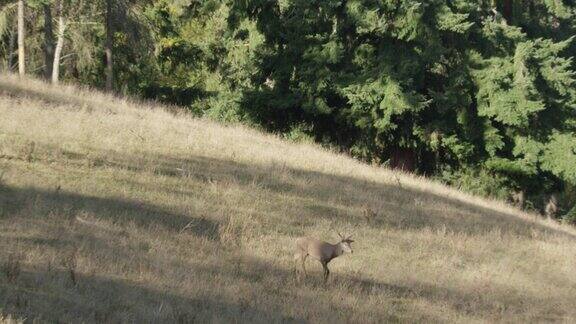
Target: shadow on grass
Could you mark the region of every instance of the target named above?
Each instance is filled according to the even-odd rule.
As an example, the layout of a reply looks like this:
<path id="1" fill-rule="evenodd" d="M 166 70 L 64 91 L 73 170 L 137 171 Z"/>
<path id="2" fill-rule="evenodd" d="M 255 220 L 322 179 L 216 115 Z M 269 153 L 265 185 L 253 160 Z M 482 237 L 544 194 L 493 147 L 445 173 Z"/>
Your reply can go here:
<path id="1" fill-rule="evenodd" d="M 197 264 L 190 268 L 188 262 L 170 262 L 171 272 L 188 274 L 183 278 L 186 288 L 183 292 L 176 288 L 177 283 L 172 279 L 168 280 L 172 286 L 164 286 L 160 289 L 150 288 L 147 282 L 133 282 L 117 278 L 102 277 L 96 274 L 77 274 L 74 283 L 68 271 L 60 269 L 26 269 L 16 281 L 10 281 L 0 273 L 0 303 L 5 313 L 32 320 L 74 322 L 208 322 L 212 321 L 275 322 L 362 321 L 401 321 L 406 318 L 419 321 L 438 322 L 446 319 L 436 317 L 436 313 L 408 306 L 418 300 L 440 307 L 447 307 L 455 314 L 472 318 L 497 319 L 501 316 L 514 317 L 525 312 L 525 307 L 537 305 L 553 318 L 565 316 L 552 308 L 555 301 L 543 303 L 532 296 L 500 286 L 490 287 L 489 294 L 465 286 L 458 290 L 422 282 L 411 282 L 405 285 L 382 282 L 357 275 L 346 275 L 334 270 L 328 286 L 323 285 L 319 272 L 314 270 L 302 283 L 296 280 L 295 273 L 253 257 L 228 255 L 216 265 Z M 49 193 L 28 189 L 13 189 L 0 186 L 0 192 L 11 201 L 22 203 L 11 207 L 21 215 L 29 204 L 26 199 L 42 200 L 40 205 L 65 213 L 74 210 L 87 210 L 101 217 L 119 217 L 118 221 L 133 221 L 145 226 L 162 226 L 175 230 L 186 221 L 157 209 L 143 209 L 139 204 L 59 193 Z M 17 239 L 22 243 L 45 245 L 65 251 L 82 241 L 85 251 L 102 251 L 126 260 L 134 260 L 131 251 L 96 237 L 85 237 L 86 233 L 80 232 L 71 236 L 51 239 L 39 237 Z M 257 302 L 244 302 L 219 295 L 218 285 L 238 284 L 261 299 Z M 370 308 L 346 303 L 339 296 L 354 297 L 357 301 L 370 300 L 372 296 L 385 301 Z M 197 282 L 213 283 L 215 288 L 204 296 L 189 290 Z M 387 300 L 399 302 L 410 310 L 392 312 L 377 307 L 390 305 Z M 126 207 L 131 211 L 120 216 L 109 213 Z M 160 282 L 167 281 L 166 274 L 158 273 Z M 290 315 L 294 307 L 300 310 L 297 317 Z M 139 213 L 151 213 L 138 221 Z M 202 230 L 195 235 L 207 235 L 208 230 Z M 127 272 L 136 264 L 126 263 Z M 337 298 L 330 298 L 326 295 L 335 294 Z"/>
<path id="2" fill-rule="evenodd" d="M 159 227 L 173 232 L 180 231 L 186 227 L 186 231 L 198 236 L 214 239 L 218 238 L 217 233 L 219 224 L 200 215 L 180 214 L 167 211 L 159 207 L 138 201 L 132 201 L 121 199 L 94 197 L 74 193 L 54 191 L 48 191 L 31 188 L 11 188 L 0 183 L 0 217 L 18 214 L 26 216 L 34 215 L 44 217 L 55 215 L 61 220 L 68 218 L 69 221 L 74 222 L 77 215 L 83 213 L 102 219 L 106 219 L 112 222 L 121 224 L 134 223 L 144 228 Z"/>
<path id="3" fill-rule="evenodd" d="M 115 168 L 138 172 L 153 172 L 158 175 L 195 181 L 201 184 L 222 186 L 231 185 L 239 186 L 248 193 L 257 190 L 264 192 L 272 206 L 285 197 L 282 203 L 291 205 L 288 214 L 272 221 L 286 223 L 283 228 L 301 229 L 312 225 L 320 219 L 336 222 L 341 226 L 348 227 L 360 224 L 378 228 L 392 228 L 402 230 L 437 229 L 470 235 L 484 234 L 491 231 L 497 231 L 506 234 L 530 238 L 555 235 L 575 239 L 572 233 L 552 228 L 530 220 L 463 201 L 412 188 L 361 180 L 352 177 L 332 175 L 290 168 L 283 165 L 257 166 L 231 161 L 196 156 L 185 158 L 177 158 L 166 156 L 155 156 L 142 162 L 135 157 L 122 159 L 106 151 L 101 155 L 114 158 L 102 161 L 100 167 Z M 25 189 L 10 189 L 0 184 L 0 215 L 24 205 L 23 200 L 40 199 L 47 202 L 58 211 L 65 211 L 69 209 L 84 210 L 120 222 L 132 221 L 143 226 L 156 225 L 175 231 L 192 222 L 191 230 L 198 236 L 213 237 L 218 227 L 217 223 L 201 215 L 186 215 L 166 210 L 148 203 L 118 199 L 84 196 L 79 194 L 49 192 L 31 188 Z M 197 192 L 179 187 L 165 187 L 139 182 L 134 177 L 133 184 L 150 190 L 185 196 L 195 196 Z M 361 212 L 368 205 L 378 214 L 373 219 L 364 219 Z M 283 234 L 300 235 L 305 233 L 291 230 Z M 73 159 L 78 160 L 85 157 L 77 153 Z M 260 217 L 269 217 L 268 213 L 262 212 Z M 11 201 L 10 195 L 17 197 Z"/>
<path id="4" fill-rule="evenodd" d="M 0 274 L 0 303 L 5 313 L 31 320 L 67 322 L 220 322 L 295 323 L 318 322 L 369 322 L 407 321 L 443 322 L 454 316 L 490 320 L 521 318 L 528 314 L 533 320 L 540 310 L 546 318 L 565 318 L 566 314 L 552 308 L 553 302 L 548 309 L 535 297 L 517 292 L 511 292 L 504 287 L 492 287 L 489 294 L 472 289 L 458 290 L 420 282 L 412 282 L 407 285 L 388 283 L 333 272 L 331 279 L 325 286 L 318 271 L 318 277 L 314 271 L 302 281 L 297 281 L 294 273 L 251 257 L 242 257 L 237 260 L 241 266 L 231 262 L 212 268 L 193 267 L 187 278 L 183 278 L 184 290 L 168 286 L 161 289 L 151 288 L 147 282 L 136 282 L 115 278 L 108 278 L 93 274 L 76 274 L 73 281 L 69 272 L 61 269 L 42 269 L 24 270 L 17 279 L 10 281 Z M 227 282 L 240 284 L 246 296 L 237 296 L 232 300 L 217 288 Z M 421 302 L 425 302 L 436 307 L 447 307 L 451 313 L 441 318 L 435 311 L 409 306 Z M 225 281 L 214 282 L 214 289 L 201 293 L 194 290 L 194 282 L 210 280 L 215 278 Z M 525 315 L 526 307 L 539 306 Z M 350 299 L 359 301 L 356 305 L 345 302 Z M 251 300 L 255 295 L 259 296 L 257 300 Z M 381 300 L 375 304 L 365 303 Z M 385 308 L 394 306 L 394 310 Z"/>
<path id="5" fill-rule="evenodd" d="M 378 183 L 345 176 L 330 175 L 319 172 L 294 169 L 281 164 L 273 164 L 269 166 L 255 166 L 237 162 L 197 156 L 185 158 L 177 158 L 166 156 L 155 156 L 153 165 L 143 166 L 126 159 L 104 162 L 108 166 L 138 172 L 146 171 L 169 177 L 186 178 L 202 183 L 221 185 L 232 184 L 244 187 L 247 192 L 253 191 L 255 187 L 272 195 L 269 199 L 274 200 L 274 196 L 291 198 L 293 217 L 286 217 L 294 221 L 302 221 L 306 224 L 311 224 L 319 218 L 334 221 L 343 222 L 346 226 L 363 223 L 373 227 L 405 229 L 445 229 L 451 232 L 471 235 L 484 233 L 496 230 L 502 233 L 527 237 L 557 235 L 573 239 L 576 238 L 572 233 L 552 228 L 539 223 L 510 214 L 430 192 L 396 185 Z M 194 192 L 180 189 L 155 187 L 150 190 L 164 190 L 171 194 L 193 195 Z M 369 205 L 378 215 L 372 219 L 362 218 L 361 210 Z M 351 207 L 359 212 L 352 216 L 347 210 Z"/>
<path id="6" fill-rule="evenodd" d="M 413 320 L 428 322 L 442 322 L 455 315 L 464 318 L 482 318 L 486 320 L 497 320 L 503 318 L 520 318 L 524 315 L 544 319 L 566 319 L 568 314 L 554 305 L 562 301 L 562 297 L 558 297 L 557 300 L 544 302 L 541 298 L 524 291 L 488 282 L 482 287 L 463 286 L 459 288 L 446 287 L 441 284 L 433 284 L 421 281 L 412 281 L 400 284 L 383 282 L 368 278 L 362 278 L 357 275 L 344 274 L 333 271 L 327 284 L 323 283 L 319 264 L 314 270 L 310 266 L 308 276 L 300 280 L 296 279 L 296 273 L 279 268 L 255 258 L 244 257 L 240 271 L 223 268 L 228 271 L 228 275 L 250 281 L 255 284 L 262 283 L 280 291 L 280 295 L 289 296 L 298 307 L 303 307 L 311 313 L 324 314 L 325 318 L 330 318 L 330 313 L 337 309 L 340 316 L 358 316 L 364 310 L 352 307 L 343 301 L 344 297 L 353 297 L 362 302 L 374 296 L 396 302 L 400 301 L 407 304 L 423 301 L 436 307 L 447 307 L 453 314 L 439 319 L 436 312 L 410 307 L 408 313 L 392 313 L 375 305 L 366 309 L 373 314 L 367 318 L 371 321 L 385 322 L 398 320 L 397 316 L 404 316 Z M 316 293 L 325 291 L 338 297 L 320 302 L 321 296 L 300 300 L 302 290 Z M 289 288 L 272 287 L 275 283 L 280 283 Z"/>
<path id="7" fill-rule="evenodd" d="M 197 156 L 182 158 L 160 155 L 148 157 L 143 162 L 140 157 L 147 156 L 145 152 L 137 156 L 126 157 L 112 152 L 94 152 L 93 156 L 103 157 L 96 167 L 116 168 L 136 172 L 152 172 L 159 175 L 196 182 L 201 185 L 238 186 L 248 193 L 256 190 L 264 193 L 272 206 L 279 201 L 290 205 L 290 213 L 274 221 L 287 223 L 288 227 L 300 228 L 312 225 L 319 219 L 337 222 L 346 227 L 361 224 L 376 228 L 413 229 L 440 229 L 455 233 L 464 233 L 470 235 L 481 234 L 495 230 L 507 234 L 531 238 L 535 236 L 557 235 L 574 239 L 573 234 L 546 226 L 537 222 L 520 218 L 510 214 L 430 192 L 393 184 L 385 184 L 362 180 L 353 177 L 333 175 L 291 168 L 279 162 L 268 166 L 250 165 L 233 161 Z M 27 189 L 19 191 L 18 196 L 32 197 L 39 195 L 57 205 L 88 209 L 109 218 L 134 221 L 142 225 L 156 223 L 173 230 L 180 229 L 191 221 L 195 222 L 196 235 L 212 236 L 216 227 L 213 222 L 197 215 L 183 215 L 166 211 L 152 205 L 113 199 L 83 196 L 71 193 L 58 194 Z M 132 183 L 151 191 L 162 191 L 169 194 L 194 197 L 198 192 L 181 187 L 165 187 L 147 183 L 139 183 L 135 177 Z M 71 163 L 84 164 L 81 160 L 88 158 L 81 154 L 68 154 L 67 158 Z M 361 211 L 368 206 L 378 214 L 371 219 L 364 219 Z M 288 235 L 299 235 L 304 233 L 289 232 Z M 268 217 L 267 212 L 262 212 L 261 217 Z M 0 197 L 0 205 L 7 202 Z"/>
<path id="8" fill-rule="evenodd" d="M 375 293 L 375 289 L 391 298 L 404 298 L 411 289 L 345 277 L 339 278 L 327 285 L 311 277 L 307 282 L 296 283 L 292 272 L 268 265 L 255 259 L 242 258 L 240 270 L 234 269 L 234 265 L 214 268 L 210 271 L 200 268 L 191 269 L 190 278 L 184 278 L 184 285 L 189 281 L 187 288 L 182 290 L 175 287 L 151 288 L 147 282 L 135 282 L 118 278 L 103 277 L 95 274 L 75 274 L 73 280 L 69 271 L 62 269 L 24 269 L 15 280 L 9 280 L 0 274 L 0 304 L 4 313 L 33 321 L 62 322 L 148 322 L 200 323 L 213 322 L 294 323 L 338 322 L 347 321 L 358 322 L 367 321 L 376 322 L 397 320 L 398 316 L 407 315 L 411 318 L 436 322 L 440 320 L 433 315 L 415 310 L 410 314 L 392 314 L 383 309 L 361 309 L 345 304 L 340 296 L 352 296 L 360 301 Z M 230 283 L 241 282 L 242 290 L 247 295 L 231 297 L 218 289 L 223 282 L 214 281 L 214 289 L 201 293 L 193 290 L 194 282 L 201 280 L 215 280 L 215 277 Z M 337 294 L 336 298 L 329 298 L 327 294 Z M 356 287 L 363 286 L 363 290 Z"/>
<path id="9" fill-rule="evenodd" d="M 429 322 L 443 322 L 458 315 L 463 318 L 493 320 L 504 318 L 520 318 L 525 315 L 533 316 L 542 316 L 559 319 L 564 318 L 567 314 L 556 308 L 554 302 L 543 303 L 537 296 L 493 283 L 482 289 L 466 286 L 459 289 L 417 281 L 413 281 L 403 284 L 382 282 L 374 279 L 362 278 L 357 275 L 349 275 L 333 271 L 327 285 L 323 283 L 320 267 L 309 267 L 308 277 L 298 280 L 295 272 L 286 270 L 252 257 L 245 256 L 236 260 L 232 260 L 216 269 L 199 267 L 194 269 L 208 277 L 221 276 L 232 278 L 241 282 L 249 282 L 252 287 L 259 287 L 260 291 L 265 291 L 270 303 L 267 308 L 276 310 L 278 314 L 282 312 L 283 303 L 287 303 L 286 307 L 295 307 L 303 310 L 302 318 L 308 318 L 309 314 L 314 314 L 319 318 L 312 318 L 312 322 L 320 318 L 327 322 L 339 322 L 343 321 L 358 322 L 366 321 L 373 322 L 408 321 Z M 441 318 L 434 309 L 446 307 L 451 313 Z M 385 309 L 395 303 L 404 307 L 404 311 Z M 432 309 L 420 308 L 412 306 L 422 302 L 432 305 Z M 356 306 L 344 300 L 356 300 L 360 303 Z M 368 301 L 380 300 L 385 301 L 372 304 Z"/>
<path id="10" fill-rule="evenodd" d="M 305 323 L 303 319 L 287 317 L 253 306 L 228 302 L 215 296 L 187 297 L 149 288 L 137 283 L 119 279 L 104 278 L 94 275 L 76 275 L 74 285 L 69 272 L 62 270 L 52 270 L 50 271 L 23 271 L 16 282 L 8 282 L 0 279 L 0 305 L 3 305 L 3 312 L 19 318 L 25 318 L 31 321 L 37 320 L 41 322 L 87 322 L 100 323 L 105 322 L 156 323 L 235 322 L 239 320 L 252 322 L 267 323 L 271 321 L 291 323 Z"/>
<path id="11" fill-rule="evenodd" d="M 62 94 L 53 90 L 37 90 L 32 87 L 28 87 L 23 83 L 16 83 L 12 81 L 5 81 L 0 79 L 0 93 L 4 96 L 9 96 L 15 98 L 32 98 L 30 99 L 41 101 L 51 105 L 60 105 L 71 106 L 79 108 L 98 109 L 107 108 L 107 105 L 110 104 L 108 111 L 115 111 L 114 104 L 110 102 L 91 100 L 91 98 L 86 98 L 77 95 L 66 93 Z"/>

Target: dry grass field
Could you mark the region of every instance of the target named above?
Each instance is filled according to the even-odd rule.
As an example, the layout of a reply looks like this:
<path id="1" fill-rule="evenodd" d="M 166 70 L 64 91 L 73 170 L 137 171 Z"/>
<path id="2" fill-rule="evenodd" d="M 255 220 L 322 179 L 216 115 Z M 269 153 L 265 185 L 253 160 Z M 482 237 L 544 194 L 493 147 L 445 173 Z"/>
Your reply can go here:
<path id="1" fill-rule="evenodd" d="M 576 230 L 514 210 L 503 203 L 472 197 L 428 180 L 370 166 L 311 144 L 292 143 L 242 126 L 225 126 L 166 108 L 115 98 L 86 89 L 65 86 L 54 88 L 37 81 L 0 75 L 0 322 L 18 320 L 45 322 L 258 322 L 364 323 L 401 322 L 576 322 Z M 308 260 L 309 277 L 302 281 L 296 280 L 292 255 L 296 236 L 311 235 L 335 243 L 337 230 L 355 236 L 354 253 L 332 261 L 330 282 L 323 286 L 321 264 Z"/>

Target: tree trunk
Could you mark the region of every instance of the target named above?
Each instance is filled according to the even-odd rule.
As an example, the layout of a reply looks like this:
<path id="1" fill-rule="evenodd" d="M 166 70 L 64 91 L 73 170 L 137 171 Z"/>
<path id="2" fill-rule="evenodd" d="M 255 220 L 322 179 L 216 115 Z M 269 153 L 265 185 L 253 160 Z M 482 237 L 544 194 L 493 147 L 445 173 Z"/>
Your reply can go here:
<path id="1" fill-rule="evenodd" d="M 503 2 L 503 6 L 502 13 L 504 18 L 506 19 L 507 23 L 511 25 L 513 23 L 512 18 L 513 20 L 513 0 L 504 0 Z"/>
<path id="2" fill-rule="evenodd" d="M 113 33 L 114 35 L 113 26 L 113 0 L 106 0 L 106 35 L 105 46 L 106 66 L 105 70 L 106 78 L 106 91 L 113 91 Z"/>
<path id="3" fill-rule="evenodd" d="M 18 0 L 18 12 L 17 16 L 18 24 L 18 48 L 19 70 L 19 75 L 24 77 L 25 73 L 25 32 L 24 9 L 25 5 L 23 0 Z"/>
<path id="4" fill-rule="evenodd" d="M 417 159 L 414 150 L 406 148 L 396 148 L 391 151 L 390 158 L 389 167 L 393 169 L 398 169 L 407 172 L 415 172 L 416 168 Z"/>
<path id="5" fill-rule="evenodd" d="M 8 66 L 7 67 L 9 72 L 13 72 L 14 62 L 14 56 L 16 45 L 16 38 L 17 30 L 14 25 L 14 27 L 10 33 L 8 48 L 8 63 L 7 61 Z"/>
<path id="6" fill-rule="evenodd" d="M 497 11 L 501 10 L 502 18 L 504 18 L 507 24 L 512 24 L 513 14 L 513 0 L 492 0 L 492 8 Z"/>
<path id="7" fill-rule="evenodd" d="M 44 75 L 45 79 L 50 80 L 52 74 L 54 58 L 54 40 L 52 20 L 52 15 L 51 8 L 49 4 L 43 4 L 44 16 L 44 64 L 45 66 L 44 71 Z"/>
<path id="8" fill-rule="evenodd" d="M 64 39 L 66 27 L 66 22 L 64 17 L 63 6 L 63 1 L 59 1 L 58 6 L 58 27 L 57 42 L 54 55 L 52 74 L 52 83 L 57 84 L 59 80 L 59 72 L 61 55 L 64 43 Z"/>

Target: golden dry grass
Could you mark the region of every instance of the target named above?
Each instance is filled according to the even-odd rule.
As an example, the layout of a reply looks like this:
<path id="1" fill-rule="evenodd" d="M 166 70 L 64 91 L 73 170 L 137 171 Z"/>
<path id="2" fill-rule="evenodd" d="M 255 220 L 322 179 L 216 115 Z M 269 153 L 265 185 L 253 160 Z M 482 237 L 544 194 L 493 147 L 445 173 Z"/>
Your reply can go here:
<path id="1" fill-rule="evenodd" d="M 139 103 L 73 87 L 51 87 L 39 82 L 0 74 L 0 317 L 44 321 L 83 322 L 389 322 L 575 322 L 576 314 L 576 232 L 571 228 L 524 214 L 501 203 L 473 197 L 427 180 L 367 165 L 309 144 L 296 144 L 240 126 L 225 126 L 160 107 Z M 310 275 L 303 283 L 296 280 L 292 255 L 295 236 L 310 235 L 334 242 L 336 230 L 354 234 L 355 253 L 332 261 L 332 278 L 325 287 L 322 283 L 320 265 L 309 262 Z"/>

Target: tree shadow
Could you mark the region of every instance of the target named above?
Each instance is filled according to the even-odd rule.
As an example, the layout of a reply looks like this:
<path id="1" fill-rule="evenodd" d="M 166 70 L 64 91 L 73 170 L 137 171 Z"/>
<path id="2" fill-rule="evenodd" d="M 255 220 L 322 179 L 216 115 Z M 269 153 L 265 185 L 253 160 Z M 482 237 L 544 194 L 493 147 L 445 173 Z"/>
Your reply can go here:
<path id="1" fill-rule="evenodd" d="M 319 172 L 290 168 L 283 164 L 274 164 L 267 166 L 248 165 L 239 162 L 199 156 L 181 158 L 159 155 L 154 157 L 154 166 L 146 166 L 157 174 L 179 178 L 189 178 L 202 183 L 219 184 L 231 183 L 243 187 L 248 191 L 253 190 L 255 185 L 273 195 L 293 198 L 293 210 L 298 213 L 298 220 L 308 223 L 321 219 L 352 224 L 365 223 L 371 227 L 420 230 L 425 228 L 434 229 L 444 229 L 450 232 L 472 235 L 496 230 L 506 234 L 528 237 L 555 235 L 575 239 L 575 235 L 567 231 L 550 227 L 533 220 L 522 218 L 508 213 L 427 191 L 400 185 L 378 183 L 348 176 L 330 175 Z M 105 162 L 109 166 L 140 172 L 146 167 L 139 165 L 128 159 Z M 374 209 L 376 216 L 369 219 L 362 217 L 361 211 L 367 207 Z M 194 193 L 182 189 L 165 188 L 161 190 L 187 195 Z M 351 207 L 359 212 L 352 215 L 347 210 Z M 313 219 L 305 215 L 314 214 Z"/>
<path id="2" fill-rule="evenodd" d="M 37 90 L 33 87 L 26 86 L 24 83 L 16 82 L 3 82 L 0 79 L 0 93 L 5 96 L 16 98 L 29 98 L 55 105 L 75 106 L 79 108 L 98 109 L 102 109 L 102 106 L 107 106 L 107 102 L 76 95 L 64 93 L 58 91 L 46 89 L 42 90 Z M 110 104 L 108 111 L 116 111 L 113 103 L 109 102 Z"/>
<path id="3" fill-rule="evenodd" d="M 561 319 L 568 315 L 557 309 L 551 302 L 544 303 L 542 299 L 524 292 L 493 284 L 489 284 L 489 291 L 479 291 L 471 287 L 463 287 L 459 289 L 451 288 L 419 281 L 414 281 L 404 285 L 380 282 L 372 279 L 359 278 L 352 276 L 342 275 L 334 279 L 333 284 L 342 285 L 353 291 L 359 291 L 364 294 L 381 294 L 400 299 L 423 299 L 432 304 L 447 305 L 451 311 L 461 315 L 479 316 L 485 320 L 496 321 L 503 316 L 509 316 L 521 318 L 528 304 L 540 311 L 540 315 L 534 312 L 529 316 L 542 316 L 541 320 L 548 318 Z"/>
<path id="4" fill-rule="evenodd" d="M 326 319 L 343 320 L 341 313 L 355 314 L 357 310 L 336 301 L 317 301 L 320 290 L 333 288 L 362 300 L 368 295 L 382 295 L 387 298 L 404 299 L 419 298 L 436 305 L 448 305 L 454 312 L 465 316 L 470 313 L 490 318 L 502 313 L 520 312 L 525 305 L 538 305 L 536 297 L 507 292 L 505 287 L 493 287 L 490 296 L 485 298 L 478 292 L 432 285 L 424 282 L 411 282 L 405 285 L 382 282 L 356 275 L 344 275 L 334 272 L 329 288 L 324 288 L 320 279 L 311 278 L 300 284 L 296 282 L 294 273 L 250 256 L 243 256 L 236 261 L 226 260 L 217 266 L 197 265 L 188 271 L 209 280 L 218 276 L 248 282 L 252 290 L 262 293 L 261 286 L 271 295 L 266 306 L 256 306 L 212 295 L 201 297 L 188 297 L 184 294 L 169 293 L 169 289 L 151 289 L 144 284 L 86 274 L 77 276 L 77 284 L 70 283 L 69 273 L 62 270 L 27 270 L 21 275 L 25 283 L 12 283 L 0 280 L 0 303 L 8 313 L 22 317 L 64 321 L 109 322 L 161 321 L 184 322 L 208 320 L 216 313 L 224 321 L 238 321 L 267 322 L 271 321 L 306 322 L 311 320 L 305 316 L 294 318 L 284 312 L 285 299 L 276 299 L 275 295 L 284 296 L 294 306 Z M 431 210 L 429 216 L 417 220 L 398 214 L 405 221 L 396 221 L 385 214 L 373 222 L 374 226 L 402 229 L 435 228 L 443 225 L 451 231 L 475 234 L 498 228 L 503 232 L 529 236 L 533 230 L 553 234 L 554 230 L 516 217 L 427 192 L 359 180 L 354 178 L 293 169 L 282 166 L 261 167 L 201 157 L 181 158 L 157 157 L 153 171 L 172 177 L 186 177 L 208 183 L 232 183 L 249 188 L 256 182 L 262 182 L 262 188 L 273 194 L 290 195 L 303 199 L 313 197 L 327 205 L 333 202 L 333 196 L 349 195 L 347 203 L 360 209 L 368 201 L 374 204 L 379 202 L 363 195 L 367 192 L 376 192 L 375 196 L 399 201 L 382 203 L 392 214 L 426 208 L 427 200 L 461 210 L 462 216 L 458 218 L 443 216 L 441 210 Z M 50 211 L 65 215 L 73 215 L 83 211 L 116 222 L 133 222 L 145 227 L 158 226 L 177 232 L 192 221 L 203 225 L 190 228 L 195 235 L 214 239 L 218 224 L 198 216 L 168 212 L 157 206 L 127 200 L 93 197 L 65 192 L 40 190 L 31 188 L 15 188 L 0 184 L 0 215 L 35 213 L 46 214 Z M 68 244 L 66 240 L 23 238 L 28 243 L 50 245 L 59 249 Z M 141 171 L 146 167 L 128 160 L 115 162 L 115 167 Z M 384 321 L 397 321 L 383 310 L 372 310 L 374 318 Z M 443 320 L 423 311 L 413 315 L 425 321 L 439 322 Z M 352 224 L 364 221 L 356 215 L 339 215 L 340 221 Z M 125 255 L 114 246 L 103 243 L 94 248 L 108 250 Z M 36 286 L 45 281 L 65 284 L 59 286 Z M 409 206 L 414 198 L 422 199 L 425 204 Z M 318 217 L 333 219 L 334 215 L 328 213 Z M 187 266 L 183 263 L 170 265 L 182 268 Z M 155 188 L 159 190 L 169 189 L 178 192 L 176 188 Z M 25 208 L 31 205 L 37 209 L 30 211 Z M 308 295 L 299 294 L 304 289 Z"/>
<path id="5" fill-rule="evenodd" d="M 219 283 L 215 282 L 215 289 L 209 292 L 183 291 L 167 288 L 151 288 L 148 282 L 135 282 L 118 278 L 103 277 L 93 273 L 76 273 L 72 276 L 69 270 L 56 268 L 48 269 L 23 269 L 16 280 L 9 280 L 0 274 L 0 304 L 4 313 L 34 321 L 65 322 L 176 322 L 180 323 L 211 322 L 297 323 L 342 321 L 360 315 L 354 308 L 335 299 L 328 300 L 322 297 L 324 290 L 333 292 L 331 285 L 342 286 L 341 282 L 349 279 L 341 279 L 327 286 L 317 282 L 295 284 L 293 273 L 250 257 L 241 257 L 239 271 L 233 261 L 213 268 L 196 266 L 189 272 L 191 277 L 200 276 L 205 279 L 226 278 L 225 282 L 241 281 L 246 296 L 226 296 L 216 289 Z M 373 309 L 367 318 L 380 321 L 389 321 L 394 319 L 382 309 Z M 353 288 L 357 283 L 345 287 L 342 293 L 352 294 L 361 301 L 366 292 Z M 257 301 L 250 301 L 251 295 L 265 293 L 270 295 Z M 433 315 L 422 313 L 419 317 L 427 320 L 438 321 Z M 364 285 L 377 285 L 365 281 Z M 187 281 L 193 278 L 182 278 Z"/>
<path id="6" fill-rule="evenodd" d="M 73 222 L 77 220 L 76 215 L 84 213 L 102 219 L 106 219 L 111 222 L 123 224 L 134 223 L 143 227 L 157 227 L 172 231 L 181 231 L 185 229 L 188 233 L 214 240 L 218 240 L 218 223 L 199 214 L 181 214 L 167 211 L 157 206 L 138 201 L 133 201 L 121 199 L 97 197 L 56 190 L 50 191 L 33 188 L 12 188 L 0 183 L 0 217 L 4 217 L 17 214 L 22 215 L 36 214 L 42 216 L 57 215 L 67 217 L 69 221 Z"/>
<path id="7" fill-rule="evenodd" d="M 162 155 L 151 155 L 144 152 L 146 159 L 109 152 L 94 152 L 95 156 L 105 156 L 95 168 L 108 167 L 137 172 L 149 172 L 168 177 L 191 180 L 206 185 L 237 185 L 247 192 L 260 190 L 270 197 L 269 204 L 275 204 L 281 198 L 285 198 L 282 203 L 291 204 L 288 214 L 284 218 L 275 220 L 301 226 L 312 225 L 320 219 L 339 223 L 344 226 L 362 224 L 376 228 L 390 228 L 404 230 L 432 229 L 474 235 L 493 231 L 530 238 L 557 235 L 574 239 L 575 235 L 569 232 L 547 226 L 538 222 L 457 199 L 397 184 L 384 184 L 352 177 L 291 168 L 281 163 L 272 163 L 266 166 L 245 164 L 235 161 L 199 156 L 177 157 Z M 199 210 L 196 215 L 184 215 L 168 211 L 154 205 L 135 201 L 84 196 L 72 193 L 43 191 L 30 188 L 26 189 L 12 189 L 20 200 L 38 198 L 47 201 L 59 211 L 67 209 L 84 209 L 116 221 L 132 221 L 144 226 L 156 224 L 171 230 L 179 230 L 191 222 L 196 235 L 213 237 L 218 225 L 202 216 Z M 140 182 L 135 178 L 127 181 L 151 191 L 158 191 L 186 196 L 198 194 L 185 188 L 156 185 Z M 19 204 L 8 201 L 10 193 L 0 185 L 0 216 L 6 210 L 13 210 Z M 75 164 L 87 158 L 85 155 L 72 152 L 65 157 Z M 361 211 L 367 207 L 375 211 L 375 217 L 364 218 Z M 260 217 L 271 217 L 264 213 Z"/>
<path id="8" fill-rule="evenodd" d="M 323 293 L 334 294 L 362 301 L 372 296 L 380 296 L 391 301 L 401 301 L 405 303 L 424 301 L 438 307 L 447 307 L 452 313 L 465 318 L 481 318 L 495 321 L 502 318 L 522 318 L 528 304 L 533 308 L 530 316 L 561 319 L 569 315 L 556 308 L 553 302 L 546 302 L 531 294 L 494 283 L 489 283 L 488 290 L 477 290 L 473 287 L 465 286 L 459 288 L 447 287 L 420 281 L 410 281 L 402 284 L 382 282 L 374 279 L 344 274 L 333 271 L 327 284 L 324 284 L 320 273 L 313 270 L 303 279 L 298 280 L 296 273 L 276 266 L 254 257 L 244 256 L 228 262 L 217 269 L 196 268 L 201 272 L 205 272 L 212 276 L 216 273 L 221 276 L 226 276 L 248 282 L 255 286 L 261 285 L 274 296 L 279 295 L 284 299 L 272 301 L 271 309 L 281 309 L 282 300 L 288 302 L 291 306 L 303 309 L 305 314 L 315 314 L 327 322 L 342 321 L 345 316 L 358 316 L 360 309 L 355 308 L 337 298 L 327 300 Z M 410 307 L 410 314 L 392 314 L 383 309 L 371 306 L 369 320 L 380 322 L 398 321 L 397 315 L 404 315 L 426 322 L 444 322 L 447 318 L 439 318 L 436 312 Z"/>
<path id="9" fill-rule="evenodd" d="M 0 305 L 3 305 L 3 311 L 18 318 L 25 318 L 32 321 L 65 322 L 87 322 L 91 323 L 114 322 L 123 322 L 142 323 L 159 322 L 190 323 L 211 321 L 228 322 L 246 321 L 250 322 L 267 323 L 271 321 L 291 323 L 306 323 L 304 319 L 287 317 L 258 307 L 230 302 L 220 298 L 216 295 L 197 297 L 188 297 L 150 288 L 142 284 L 125 280 L 101 277 L 96 275 L 76 274 L 72 281 L 69 271 L 53 269 L 51 270 L 35 270 L 23 271 L 15 282 L 7 282 L 0 279 Z"/>
<path id="10" fill-rule="evenodd" d="M 200 294 L 195 291 L 151 288 L 148 282 L 135 282 L 118 278 L 109 278 L 87 273 L 76 273 L 72 279 L 70 271 L 63 269 L 27 269 L 21 272 L 17 279 L 11 281 L 0 275 L 0 303 L 3 307 L 3 312 L 31 320 L 70 322 L 176 322 L 182 323 L 211 321 L 268 323 L 273 322 L 291 323 L 357 321 L 356 315 L 365 320 L 381 322 L 398 321 L 404 315 L 410 318 L 428 322 L 439 322 L 447 320 L 423 309 L 410 308 L 410 313 L 394 313 L 377 307 L 385 304 L 369 305 L 369 314 L 363 314 L 363 306 L 352 306 L 337 296 L 344 296 L 358 300 L 375 300 L 369 296 L 379 296 L 390 302 L 408 304 L 423 300 L 430 304 L 448 308 L 454 314 L 467 318 L 479 318 L 495 320 L 503 318 L 522 318 L 526 305 L 542 305 L 541 300 L 521 292 L 511 292 L 507 287 L 493 286 L 488 295 L 468 287 L 457 289 L 416 281 L 403 284 L 381 282 L 373 279 L 333 272 L 328 284 L 323 284 L 320 274 L 316 279 L 313 272 L 301 281 L 296 280 L 295 273 L 256 258 L 243 255 L 234 257 L 215 267 L 196 265 L 188 272 L 191 278 L 180 278 L 186 282 L 191 279 L 226 278 L 223 282 L 238 282 L 248 294 L 231 300 L 216 289 Z M 567 314 L 553 308 L 553 303 L 548 303 L 551 307 L 539 306 L 542 318 L 566 318 Z M 264 300 L 249 302 L 250 295 L 264 293 L 268 296 Z M 327 298 L 325 294 L 336 294 L 336 298 Z M 539 316 L 533 310 L 529 316 Z"/>

